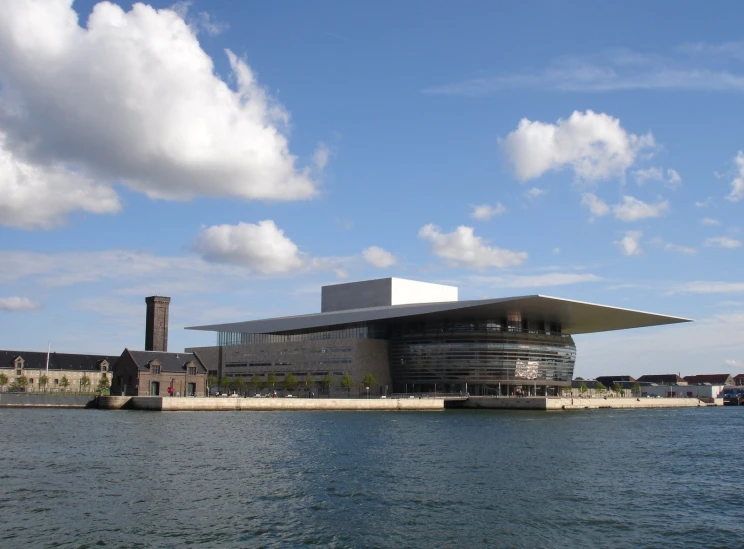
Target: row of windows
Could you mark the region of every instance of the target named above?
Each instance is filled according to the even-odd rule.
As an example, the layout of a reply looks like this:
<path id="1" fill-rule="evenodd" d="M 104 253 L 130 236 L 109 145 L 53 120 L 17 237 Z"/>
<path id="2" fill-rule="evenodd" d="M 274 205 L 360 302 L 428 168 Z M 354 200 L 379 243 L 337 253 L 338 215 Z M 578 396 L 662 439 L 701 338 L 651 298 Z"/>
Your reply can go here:
<path id="1" fill-rule="evenodd" d="M 217 344 L 221 346 L 246 345 L 250 344 L 295 342 L 321 340 L 346 339 L 388 339 L 388 330 L 384 324 L 361 322 L 343 325 L 299 330 L 278 334 L 268 334 L 233 332 L 218 332 Z"/>

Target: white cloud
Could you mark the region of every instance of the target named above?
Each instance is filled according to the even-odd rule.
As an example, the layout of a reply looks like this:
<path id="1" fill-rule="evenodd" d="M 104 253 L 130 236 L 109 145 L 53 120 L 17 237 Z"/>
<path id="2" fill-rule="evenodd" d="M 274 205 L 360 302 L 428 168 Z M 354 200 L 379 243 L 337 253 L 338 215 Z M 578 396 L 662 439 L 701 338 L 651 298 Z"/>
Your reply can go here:
<path id="1" fill-rule="evenodd" d="M 24 297 L 17 297 L 12 297 L 0 298 L 0 311 L 16 312 L 29 311 L 41 308 L 41 304 Z"/>
<path id="2" fill-rule="evenodd" d="M 590 282 L 597 282 L 604 279 L 594 274 L 584 273 L 550 273 L 542 275 L 511 276 L 505 277 L 471 277 L 472 282 L 476 284 L 485 284 L 500 288 L 523 288 L 540 287 L 559 286 Z"/>
<path id="3" fill-rule="evenodd" d="M 591 181 L 620 176 L 633 165 L 639 151 L 654 147 L 654 137 L 650 134 L 639 136 L 629 133 L 620 126 L 620 121 L 609 115 L 588 110 L 584 113 L 576 111 L 567 119 L 560 119 L 554 124 L 522 119 L 516 130 L 508 134 L 506 138 L 500 140 L 500 145 L 513 165 L 516 177 L 522 180 L 534 179 L 549 171 L 571 168 L 577 178 Z"/>
<path id="4" fill-rule="evenodd" d="M 552 253 L 557 255 L 561 253 L 561 249 L 560 247 L 556 247 L 552 249 Z"/>
<path id="5" fill-rule="evenodd" d="M 618 246 L 623 254 L 627 256 L 635 256 L 643 254 L 640 245 L 640 240 L 643 233 L 640 231 L 626 231 L 624 237 L 620 240 L 613 243 Z"/>
<path id="6" fill-rule="evenodd" d="M 486 204 L 482 205 L 473 206 L 473 210 L 470 215 L 472 218 L 480 220 L 486 221 L 497 215 L 501 215 L 507 212 L 507 208 L 502 203 L 498 202 L 495 206 L 487 205 Z"/>
<path id="7" fill-rule="evenodd" d="M 327 165 L 329 161 L 331 155 L 333 154 L 331 150 L 328 146 L 321 142 L 316 148 L 313 155 L 313 163 L 319 170 L 323 170 Z"/>
<path id="8" fill-rule="evenodd" d="M 525 197 L 530 200 L 534 200 L 542 196 L 547 193 L 547 191 L 536 187 L 533 187 L 524 193 Z"/>
<path id="9" fill-rule="evenodd" d="M 643 185 L 647 181 L 664 181 L 664 175 L 662 169 L 658 167 L 649 167 L 651 168 L 637 170 L 633 172 L 633 177 L 635 178 L 637 185 Z"/>
<path id="10" fill-rule="evenodd" d="M 392 253 L 377 246 L 373 246 L 363 250 L 362 254 L 365 261 L 378 268 L 386 268 L 396 264 L 397 261 L 395 257 Z"/>
<path id="11" fill-rule="evenodd" d="M 582 196 L 581 205 L 588 207 L 592 216 L 591 220 L 593 221 L 595 217 L 600 217 L 609 213 L 610 209 L 608 205 L 593 193 L 583 193 Z"/>
<path id="12" fill-rule="evenodd" d="M 731 238 L 727 236 L 722 236 L 716 237 L 709 238 L 705 240 L 705 246 L 713 247 L 728 248 L 737 248 L 742 245 L 741 241 Z"/>
<path id="13" fill-rule="evenodd" d="M 711 226 L 716 226 L 721 225 L 719 221 L 713 218 L 706 218 L 708 217 L 701 219 L 701 223 L 702 225 Z"/>
<path id="14" fill-rule="evenodd" d="M 240 265 L 262 274 L 275 274 L 286 273 L 305 266 L 305 260 L 296 245 L 270 220 L 264 220 L 257 224 L 239 223 L 235 225 L 218 225 L 204 228 L 194 242 L 193 248 L 205 261 Z"/>
<path id="15" fill-rule="evenodd" d="M 43 165 L 34 165 L 13 154 L 6 146 L 6 135 L 0 131 L 0 224 L 25 229 L 48 229 L 63 223 L 68 213 L 81 210 L 96 214 L 115 213 L 122 209 L 118 197 L 114 190 L 107 186 L 96 184 L 89 176 L 71 169 L 60 162 Z"/>
<path id="16" fill-rule="evenodd" d="M 744 361 L 740 360 L 731 359 L 727 359 L 723 362 L 728 366 L 734 368 L 740 368 L 744 367 Z"/>
<path id="17" fill-rule="evenodd" d="M 713 200 L 713 197 L 707 197 L 705 200 L 701 201 L 695 201 L 694 205 L 699 208 L 703 208 L 707 207 L 711 205 Z"/>
<path id="18" fill-rule="evenodd" d="M 671 55 L 641 53 L 622 49 L 616 49 L 583 56 L 562 56 L 554 59 L 546 66 L 518 73 L 484 76 L 425 89 L 423 93 L 470 96 L 475 97 L 487 95 L 510 89 L 531 89 L 597 93 L 630 90 L 685 90 L 744 91 L 744 74 L 721 69 L 717 63 L 694 57 L 690 51 L 680 48 Z"/>
<path id="19" fill-rule="evenodd" d="M 697 250 L 691 247 L 675 244 L 670 242 L 664 243 L 664 250 L 671 251 L 688 255 L 693 255 L 697 253 Z"/>
<path id="20" fill-rule="evenodd" d="M 738 202 L 744 198 L 744 150 L 740 150 L 737 154 L 735 161 L 737 167 L 738 173 L 737 175 L 731 183 L 731 190 L 726 199 L 733 202 Z"/>
<path id="21" fill-rule="evenodd" d="M 473 227 L 461 226 L 451 233 L 441 233 L 439 227 L 430 224 L 421 228 L 418 237 L 431 241 L 433 245 L 433 253 L 455 265 L 463 265 L 477 269 L 484 269 L 490 267 L 503 268 L 522 264 L 528 257 L 527 252 L 518 252 L 490 246 L 480 237 L 475 236 Z"/>
<path id="22" fill-rule="evenodd" d="M 744 293 L 744 282 L 703 281 L 688 282 L 690 283 L 677 284 L 671 288 L 670 293 L 688 293 L 705 294 L 728 293 Z"/>
<path id="23" fill-rule="evenodd" d="M 627 195 L 623 196 L 623 203 L 613 207 L 613 211 L 616 218 L 625 221 L 635 221 L 650 218 L 655 218 L 664 215 L 669 209 L 669 205 L 668 201 L 660 201 L 655 204 L 650 204 L 642 201 L 631 196 Z"/>
<path id="24" fill-rule="evenodd" d="M 668 185 L 674 187 L 682 183 L 682 178 L 676 170 L 670 168 L 667 171 L 667 181 Z"/>
<path id="25" fill-rule="evenodd" d="M 21 197 L 43 188 L 46 202 L 62 201 L 64 208 L 46 207 L 49 219 L 43 226 L 54 225 L 73 208 L 107 214 L 118 209 L 118 201 L 110 185 L 122 183 L 153 198 L 186 199 L 199 195 L 240 197 L 244 199 L 285 200 L 309 198 L 317 192 L 310 168 L 297 168 L 296 158 L 289 151 L 286 133 L 289 115 L 259 84 L 249 65 L 227 50 L 235 91 L 216 74 L 212 60 L 201 48 L 194 32 L 175 11 L 136 4 L 127 13 L 113 3 L 101 2 L 94 7 L 85 27 L 80 27 L 69 0 L 7 1 L 0 2 L 0 129 L 3 133 L 5 161 L 30 167 L 34 177 L 7 176 L 0 178 L 0 204 L 16 218 L 26 203 Z M 104 206 L 94 207 L 91 193 L 103 200 Z"/>

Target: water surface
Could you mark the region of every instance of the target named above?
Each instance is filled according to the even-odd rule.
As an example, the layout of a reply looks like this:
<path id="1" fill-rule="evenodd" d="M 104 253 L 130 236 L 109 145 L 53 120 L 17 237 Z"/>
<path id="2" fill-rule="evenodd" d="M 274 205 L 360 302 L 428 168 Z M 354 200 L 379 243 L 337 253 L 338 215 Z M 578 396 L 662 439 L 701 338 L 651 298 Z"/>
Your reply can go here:
<path id="1" fill-rule="evenodd" d="M 172 548 L 188 546 L 208 548 L 259 547 L 496 547 L 534 548 L 655 547 L 744 547 L 743 494 L 744 408 L 717 409 L 611 410 L 554 413 L 486 411 L 408 412 L 154 412 L 80 410 L 0 409 L 0 548 Z"/>

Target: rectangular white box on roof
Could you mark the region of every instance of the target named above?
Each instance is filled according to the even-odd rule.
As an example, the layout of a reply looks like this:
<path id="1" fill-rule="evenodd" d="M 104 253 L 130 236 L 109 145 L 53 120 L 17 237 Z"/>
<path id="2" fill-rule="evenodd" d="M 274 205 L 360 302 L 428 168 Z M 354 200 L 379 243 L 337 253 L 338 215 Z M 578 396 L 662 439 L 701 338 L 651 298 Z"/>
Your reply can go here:
<path id="1" fill-rule="evenodd" d="M 458 302 L 458 291 L 457 287 L 398 278 L 384 278 L 372 280 L 323 286 L 321 293 L 321 312 L 329 312 L 397 305 L 448 302 Z"/>

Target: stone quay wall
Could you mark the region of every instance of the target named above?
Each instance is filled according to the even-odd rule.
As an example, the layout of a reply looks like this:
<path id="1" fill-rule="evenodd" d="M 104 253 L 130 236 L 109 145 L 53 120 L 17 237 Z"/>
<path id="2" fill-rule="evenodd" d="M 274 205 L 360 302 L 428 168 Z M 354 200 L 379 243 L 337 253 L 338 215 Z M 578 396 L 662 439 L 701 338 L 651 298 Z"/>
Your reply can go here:
<path id="1" fill-rule="evenodd" d="M 316 399 L 294 398 L 227 398 L 213 397 L 209 398 L 191 397 L 160 397 L 139 396 L 135 397 L 98 397 L 98 407 L 102 409 L 126 409 L 160 411 L 257 411 L 280 410 L 331 411 L 336 410 L 357 411 L 435 411 L 444 409 L 444 399 L 438 399 Z"/>
<path id="2" fill-rule="evenodd" d="M 504 398 L 494 397 L 471 397 L 466 400 L 447 402 L 446 408 L 473 409 L 528 410 L 546 410 L 550 411 L 561 410 L 606 409 L 637 409 L 723 406 L 722 399 L 717 399 L 710 403 L 703 402 L 696 398 L 637 398 L 633 397 L 619 398 L 554 398 L 536 397 L 518 398 L 508 397 Z"/>

